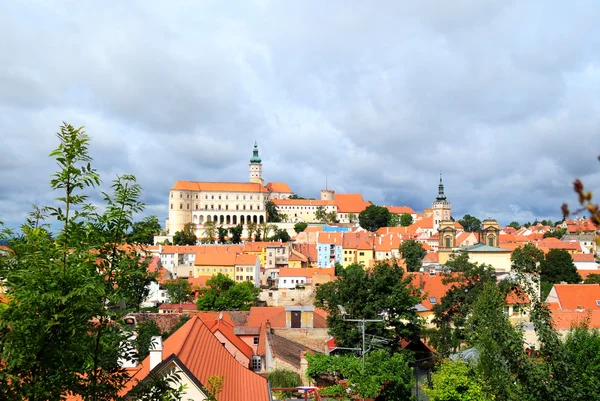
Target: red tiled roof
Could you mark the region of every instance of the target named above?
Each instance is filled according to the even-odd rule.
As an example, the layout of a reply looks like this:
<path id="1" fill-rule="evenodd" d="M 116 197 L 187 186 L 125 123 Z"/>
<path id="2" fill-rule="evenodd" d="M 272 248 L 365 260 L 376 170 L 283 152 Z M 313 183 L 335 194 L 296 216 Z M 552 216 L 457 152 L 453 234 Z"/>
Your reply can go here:
<path id="1" fill-rule="evenodd" d="M 271 201 L 277 206 L 335 206 L 335 201 L 326 200 L 304 199 L 272 199 Z"/>
<path id="2" fill-rule="evenodd" d="M 265 186 L 270 192 L 283 193 L 293 193 L 293 192 L 286 183 L 280 182 L 276 182 L 274 183 L 269 183 Z"/>
<path id="3" fill-rule="evenodd" d="M 334 194 L 334 200 L 338 207 L 338 213 L 359 213 L 372 204 L 364 200 L 361 194 Z"/>
<path id="4" fill-rule="evenodd" d="M 412 214 L 410 215 L 416 214 L 415 211 L 411 208 L 407 206 L 385 206 L 388 210 L 390 213 L 397 214 Z"/>
<path id="5" fill-rule="evenodd" d="M 438 263 L 439 261 L 439 256 L 438 252 L 427 252 L 426 256 L 424 257 L 423 262 L 432 263 Z"/>
<path id="6" fill-rule="evenodd" d="M 223 377 L 222 390 L 218 397 L 220 401 L 235 401 L 249 399 L 259 401 L 267 401 L 271 399 L 267 379 L 242 366 L 222 345 L 214 336 L 200 318 L 194 316 L 163 343 L 163 361 L 173 355 L 178 357 L 196 379 L 206 387 L 208 378 L 215 375 Z M 149 374 L 150 357 L 146 357 L 140 365 L 140 370 L 135 374 L 123 393 L 128 392 L 137 381 L 142 380 Z"/>
<path id="7" fill-rule="evenodd" d="M 279 268 L 279 277 L 312 277 L 316 274 L 327 274 L 333 277 L 335 276 L 335 267 L 330 267 L 326 268 Z"/>
<path id="8" fill-rule="evenodd" d="M 571 255 L 572 258 L 574 262 L 589 262 L 594 263 L 595 261 L 594 255 L 590 253 L 588 254 L 582 254 L 576 253 Z"/>
<path id="9" fill-rule="evenodd" d="M 586 280 L 590 274 L 593 274 L 600 275 L 600 269 L 586 270 L 579 270 L 578 268 L 577 272 L 579 273 L 583 280 Z"/>
<path id="10" fill-rule="evenodd" d="M 593 328 L 597 329 L 600 328 L 600 310 L 569 311 L 561 310 L 552 310 L 552 318 L 553 324 L 556 329 L 568 329 L 586 322 L 589 328 Z"/>
<path id="11" fill-rule="evenodd" d="M 266 188 L 260 184 L 247 182 L 243 183 L 219 182 L 195 182 L 179 180 L 175 184 L 170 190 L 197 191 L 220 192 L 236 192 L 259 193 L 265 193 L 269 191 Z"/>
<path id="12" fill-rule="evenodd" d="M 249 359 L 252 357 L 253 352 L 252 348 L 237 336 L 234 332 L 234 328 L 232 324 L 228 323 L 222 319 L 218 319 L 213 321 L 209 328 L 213 334 L 218 331 L 224 336 L 241 352 Z"/>
<path id="13" fill-rule="evenodd" d="M 422 288 L 423 294 L 425 295 L 425 299 L 421 303 L 426 309 L 431 310 L 434 304 L 439 303 L 446 293 L 454 284 L 443 284 L 442 282 L 443 276 L 439 274 L 432 275 L 428 273 L 422 273 L 418 272 L 416 273 L 407 273 L 412 279 L 413 285 L 417 288 Z M 430 302 L 435 298 L 435 303 Z"/>
<path id="14" fill-rule="evenodd" d="M 268 319 L 272 327 L 279 328 L 286 327 L 285 307 L 251 307 L 247 322 L 247 326 L 252 327 L 260 327 L 265 324 Z"/>
<path id="15" fill-rule="evenodd" d="M 600 305 L 595 301 L 600 301 L 600 284 L 555 284 L 553 288 L 556 292 L 558 300 L 558 304 L 553 307 L 564 310 L 576 310 L 583 309 L 600 310 Z"/>
<path id="16" fill-rule="evenodd" d="M 242 246 L 244 252 L 250 252 L 259 253 L 263 251 L 267 246 L 282 246 L 282 243 L 278 242 L 274 242 L 258 241 L 259 242 L 249 241 L 251 242 L 247 242 Z"/>

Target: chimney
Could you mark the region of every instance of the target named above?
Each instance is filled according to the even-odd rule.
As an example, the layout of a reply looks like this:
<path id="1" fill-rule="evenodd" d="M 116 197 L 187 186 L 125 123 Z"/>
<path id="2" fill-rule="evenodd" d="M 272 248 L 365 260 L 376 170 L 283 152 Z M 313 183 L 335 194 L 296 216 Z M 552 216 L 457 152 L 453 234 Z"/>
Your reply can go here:
<path id="1" fill-rule="evenodd" d="M 154 369 L 157 365 L 161 363 L 163 358 L 163 347 L 162 338 L 159 336 L 154 336 L 151 338 L 150 355 L 150 363 L 149 370 Z"/>

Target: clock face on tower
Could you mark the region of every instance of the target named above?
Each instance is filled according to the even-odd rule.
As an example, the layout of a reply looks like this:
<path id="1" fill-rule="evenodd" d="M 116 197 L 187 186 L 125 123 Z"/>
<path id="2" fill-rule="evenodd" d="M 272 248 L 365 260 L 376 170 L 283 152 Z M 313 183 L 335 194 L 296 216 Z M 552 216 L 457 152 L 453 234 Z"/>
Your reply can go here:
<path id="1" fill-rule="evenodd" d="M 439 211 L 436 211 L 435 214 L 437 216 L 439 216 L 440 212 L 439 214 Z"/>

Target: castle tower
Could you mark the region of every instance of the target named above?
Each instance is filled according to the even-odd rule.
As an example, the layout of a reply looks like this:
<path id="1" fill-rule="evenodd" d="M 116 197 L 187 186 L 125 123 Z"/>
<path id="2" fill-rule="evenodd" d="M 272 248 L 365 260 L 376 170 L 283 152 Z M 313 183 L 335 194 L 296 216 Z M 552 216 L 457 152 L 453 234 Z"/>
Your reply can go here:
<path id="1" fill-rule="evenodd" d="M 432 204 L 433 212 L 433 226 L 434 230 L 438 230 L 441 221 L 451 220 L 451 203 L 447 199 L 444 192 L 444 186 L 441 171 L 440 174 L 440 179 L 438 187 L 438 195 L 435 200 Z"/>
<path id="2" fill-rule="evenodd" d="M 322 200 L 326 200 L 333 201 L 335 197 L 335 191 L 333 190 L 324 189 L 326 190 L 321 190 L 320 195 L 320 199 Z"/>
<path id="3" fill-rule="evenodd" d="M 262 178 L 262 161 L 259 156 L 257 142 L 255 141 L 252 158 L 250 159 L 249 170 L 249 181 L 253 183 L 258 183 L 264 186 L 264 181 Z"/>

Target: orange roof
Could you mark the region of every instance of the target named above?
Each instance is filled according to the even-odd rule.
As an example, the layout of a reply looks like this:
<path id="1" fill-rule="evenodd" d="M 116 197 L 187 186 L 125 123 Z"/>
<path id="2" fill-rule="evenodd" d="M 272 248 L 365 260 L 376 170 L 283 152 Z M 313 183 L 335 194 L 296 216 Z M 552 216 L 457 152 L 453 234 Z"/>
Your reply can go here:
<path id="1" fill-rule="evenodd" d="M 317 243 L 322 244 L 334 244 L 342 246 L 343 244 L 343 237 L 344 239 L 343 233 L 339 232 L 319 232 L 317 235 Z"/>
<path id="2" fill-rule="evenodd" d="M 407 273 L 412 279 L 412 284 L 417 288 L 421 288 L 425 298 L 421 303 L 426 309 L 431 310 L 434 304 L 439 303 L 446 293 L 454 284 L 443 284 L 442 282 L 443 276 L 439 274 L 432 275 L 428 273 L 423 273 L 417 272 L 415 273 Z"/>
<path id="3" fill-rule="evenodd" d="M 274 199 L 270 201 L 272 201 L 275 205 L 280 206 L 334 206 L 336 202 L 327 200 L 303 199 Z"/>
<path id="4" fill-rule="evenodd" d="M 197 266 L 233 266 L 236 264 L 237 254 L 235 253 L 215 253 L 211 254 L 201 253 L 196 253 L 194 264 Z"/>
<path id="5" fill-rule="evenodd" d="M 384 235 L 374 238 L 374 247 L 375 251 L 380 251 L 388 252 L 394 250 L 398 250 L 402 240 L 400 236 L 396 234 L 387 234 L 389 235 Z"/>
<path id="6" fill-rule="evenodd" d="M 233 328 L 233 324 L 227 322 L 222 319 L 218 319 L 213 321 L 211 325 L 207 325 L 210 329 L 213 334 L 218 331 L 224 336 L 241 352 L 250 359 L 252 356 L 253 352 L 252 348 L 237 336 L 234 332 Z"/>
<path id="7" fill-rule="evenodd" d="M 467 232 L 460 232 L 456 237 L 456 244 L 457 246 L 461 246 L 462 243 L 470 237 L 473 233 Z"/>
<path id="8" fill-rule="evenodd" d="M 433 228 L 434 224 L 433 216 L 429 216 L 431 217 L 425 217 L 413 223 L 410 227 L 414 227 L 414 229 L 423 228 Z"/>
<path id="9" fill-rule="evenodd" d="M 281 328 L 286 326 L 285 307 L 251 307 L 246 326 L 251 327 L 260 327 L 265 324 L 268 319 L 272 327 L 277 327 Z"/>
<path id="10" fill-rule="evenodd" d="M 235 265 L 255 265 L 257 260 L 257 255 L 249 254 L 238 254 L 236 257 L 235 261 Z"/>
<path id="11" fill-rule="evenodd" d="M 317 245 L 313 243 L 314 244 L 309 244 L 306 243 L 302 244 L 294 244 L 294 250 L 295 250 L 305 256 L 310 260 L 308 261 L 312 261 L 316 262 L 318 260 Z"/>
<path id="12" fill-rule="evenodd" d="M 191 286 L 202 287 L 206 286 L 206 282 L 213 277 L 203 276 L 199 276 L 201 277 L 191 278 L 186 279 Z"/>
<path id="13" fill-rule="evenodd" d="M 316 274 L 327 274 L 333 277 L 335 276 L 335 269 L 333 266 L 328 268 L 279 268 L 279 277 L 311 277 Z"/>
<path id="14" fill-rule="evenodd" d="M 347 233 L 343 233 L 342 240 L 342 244 L 343 248 L 350 249 L 372 249 L 373 247 L 374 235 L 369 232 L 363 231 L 361 232 Z"/>
<path id="15" fill-rule="evenodd" d="M 293 193 L 293 192 L 286 183 L 281 182 L 277 182 L 275 183 L 269 183 L 265 186 L 270 192 L 283 193 Z"/>
<path id="16" fill-rule="evenodd" d="M 586 280 L 590 274 L 593 274 L 600 275 L 600 269 L 580 270 L 578 268 L 577 272 L 579 273 L 583 280 Z"/>
<path id="17" fill-rule="evenodd" d="M 550 238 L 543 239 L 538 241 L 537 244 L 538 247 L 543 247 L 551 249 L 556 249 L 575 250 L 573 251 L 581 250 L 579 243 L 562 241 L 559 239 L 550 237 Z"/>
<path id="18" fill-rule="evenodd" d="M 576 310 L 585 309 L 600 310 L 600 305 L 596 302 L 600 300 L 600 284 L 555 284 L 553 288 L 557 296 L 558 309 L 567 310 Z"/>
<path id="19" fill-rule="evenodd" d="M 499 249 L 500 248 L 512 251 L 516 250 L 518 248 L 522 248 L 522 244 L 520 243 L 500 243 L 499 245 Z"/>
<path id="20" fill-rule="evenodd" d="M 338 207 L 338 213 L 359 213 L 372 204 L 364 200 L 361 194 L 334 194 L 334 200 Z"/>
<path id="21" fill-rule="evenodd" d="M 574 262 L 590 262 L 594 263 L 595 261 L 594 255 L 590 253 L 588 254 L 582 254 L 576 253 L 571 255 L 572 258 Z"/>
<path id="22" fill-rule="evenodd" d="M 193 316 L 187 322 L 163 343 L 163 361 L 172 356 L 176 356 L 196 379 L 206 387 L 208 383 L 208 378 L 215 375 L 223 377 L 223 386 L 219 397 L 219 401 L 235 401 L 245 399 L 250 399 L 260 401 L 267 401 L 271 399 L 268 382 L 265 378 L 242 366 L 222 345 L 198 316 Z M 140 365 L 140 370 L 135 374 L 123 393 L 127 393 L 137 382 L 147 377 L 149 373 L 150 358 L 148 355 Z"/>
<path id="23" fill-rule="evenodd" d="M 600 328 L 600 310 L 573 311 L 557 310 L 552 310 L 552 316 L 553 324 L 556 329 L 570 329 L 571 327 L 579 325 L 585 322 L 587 323 L 589 328 Z"/>
<path id="24" fill-rule="evenodd" d="M 416 232 L 416 228 L 418 227 L 410 226 L 408 227 L 382 227 L 380 228 L 376 231 L 377 235 L 391 234 L 392 233 L 404 235 L 414 235 Z"/>
<path id="25" fill-rule="evenodd" d="M 436 252 L 427 252 L 426 256 L 424 257 L 423 262 L 430 263 L 438 263 L 439 261 L 439 254 Z"/>
<path id="26" fill-rule="evenodd" d="M 397 214 L 416 214 L 415 211 L 411 208 L 407 206 L 385 206 L 389 211 L 390 213 Z"/>
<path id="27" fill-rule="evenodd" d="M 244 183 L 216 182 L 197 182 L 185 181 L 179 180 L 175 184 L 170 190 L 197 191 L 220 192 L 236 192 L 259 193 L 265 193 L 269 191 L 261 184 L 248 182 Z"/>
<path id="28" fill-rule="evenodd" d="M 257 347 L 257 355 L 264 356 L 266 355 L 266 324 L 261 324 L 260 326 L 259 337 L 259 341 Z"/>
<path id="29" fill-rule="evenodd" d="M 283 243 L 277 242 L 259 241 L 257 242 L 251 241 L 244 243 L 246 244 L 242 246 L 243 248 L 243 252 L 261 252 L 268 246 L 286 246 L 281 244 Z"/>

